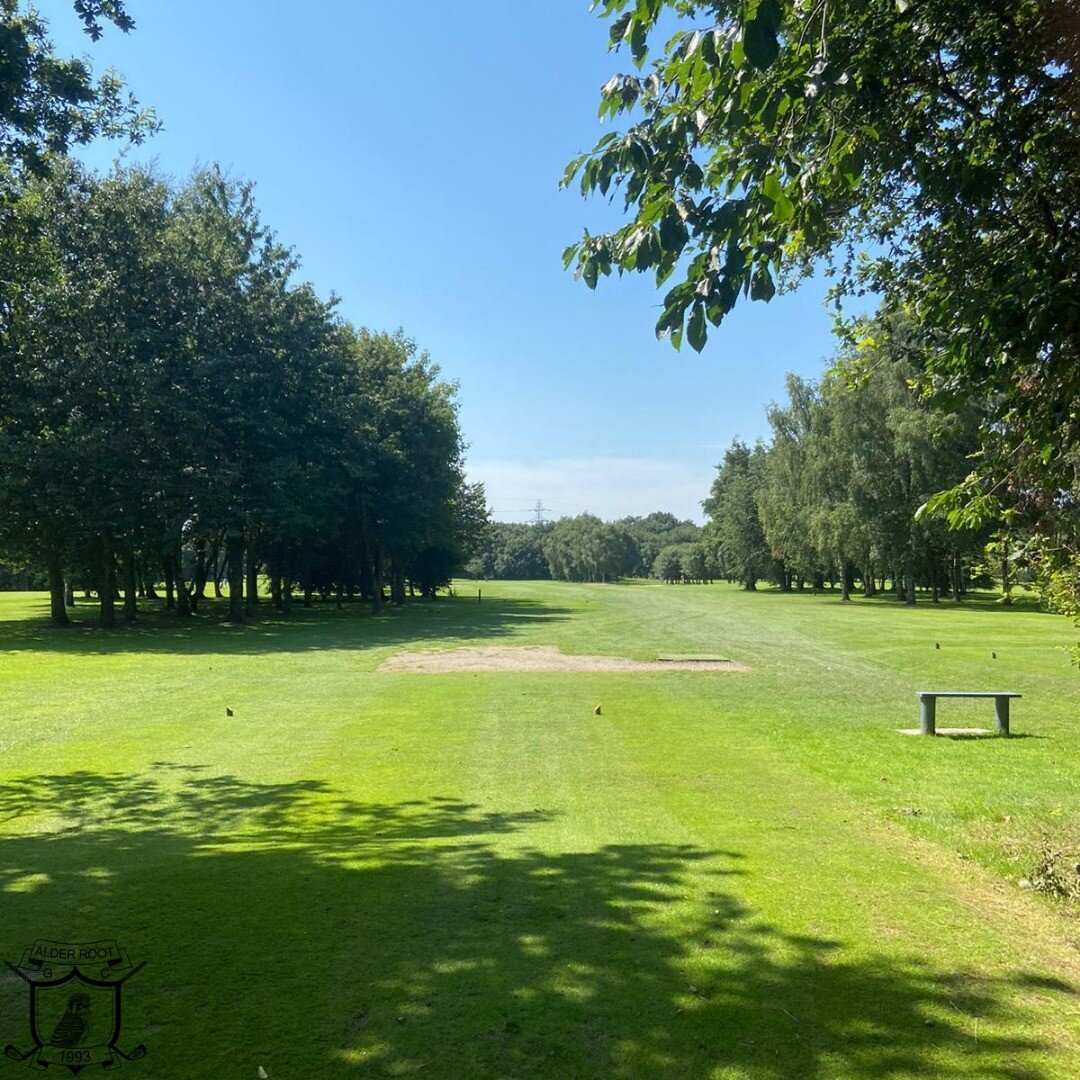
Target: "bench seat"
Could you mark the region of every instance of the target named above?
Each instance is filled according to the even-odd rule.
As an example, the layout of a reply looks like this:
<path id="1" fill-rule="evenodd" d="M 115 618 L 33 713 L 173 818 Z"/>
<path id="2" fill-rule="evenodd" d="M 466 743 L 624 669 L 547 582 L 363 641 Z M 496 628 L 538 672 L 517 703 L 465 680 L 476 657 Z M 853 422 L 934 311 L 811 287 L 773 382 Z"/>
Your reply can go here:
<path id="1" fill-rule="evenodd" d="M 1010 732 L 1010 700 L 1022 697 L 1020 693 L 1013 692 L 939 691 L 917 691 L 921 707 L 920 730 L 922 734 L 932 736 L 936 734 L 936 703 L 938 698 L 993 698 L 995 703 L 995 714 L 998 734 L 1007 736 Z"/>

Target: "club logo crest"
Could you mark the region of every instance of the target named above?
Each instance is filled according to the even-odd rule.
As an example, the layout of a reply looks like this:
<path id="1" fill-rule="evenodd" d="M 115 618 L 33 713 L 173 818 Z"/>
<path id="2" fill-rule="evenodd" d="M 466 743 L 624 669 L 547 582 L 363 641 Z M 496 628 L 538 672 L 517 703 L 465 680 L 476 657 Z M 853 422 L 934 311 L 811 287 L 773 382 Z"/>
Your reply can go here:
<path id="1" fill-rule="evenodd" d="M 121 992 L 123 984 L 145 966 L 145 962 L 133 967 L 127 953 L 113 939 L 77 945 L 40 939 L 26 949 L 18 965 L 7 963 L 8 967 L 30 986 L 29 1027 L 35 1045 L 24 1053 L 10 1044 L 4 1049 L 8 1058 L 27 1062 L 33 1069 L 46 1069 L 54 1065 L 67 1067 L 73 1075 L 93 1065 L 110 1071 L 121 1067 L 122 1062 L 144 1058 L 147 1050 L 141 1044 L 127 1054 L 116 1046 L 121 1034 Z"/>

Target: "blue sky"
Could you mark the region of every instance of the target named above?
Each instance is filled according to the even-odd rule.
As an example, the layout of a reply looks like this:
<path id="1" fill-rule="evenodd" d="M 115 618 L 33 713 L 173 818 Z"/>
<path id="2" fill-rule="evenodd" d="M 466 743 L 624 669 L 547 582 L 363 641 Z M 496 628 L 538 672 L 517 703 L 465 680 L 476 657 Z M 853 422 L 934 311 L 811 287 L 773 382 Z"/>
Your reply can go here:
<path id="1" fill-rule="evenodd" d="M 213 160 L 256 182 L 263 218 L 303 256 L 303 277 L 342 297 L 342 313 L 361 326 L 407 330 L 460 385 L 470 476 L 484 481 L 498 520 L 525 520 L 539 498 L 556 516 L 590 510 L 606 517 L 663 509 L 698 518 L 716 464 L 730 439 L 765 434 L 764 407 L 783 394 L 784 372 L 818 375 L 833 348 L 823 286 L 812 281 L 795 294 L 736 310 L 700 356 L 654 340 L 659 296 L 648 279 L 611 279 L 593 293 L 561 268 L 561 251 L 588 225 L 594 232 L 616 219 L 610 206 L 556 189 L 566 162 L 603 133 L 596 116 L 599 87 L 629 60 L 606 52 L 606 29 L 584 0 L 465 0 L 460 4 L 339 0 L 303 5 L 276 0 L 128 0 L 138 28 L 128 37 L 111 30 L 96 46 L 80 33 L 69 0 L 48 0 L 38 5 L 65 51 L 90 54 L 97 69 L 115 65 L 141 100 L 156 109 L 166 128 L 129 156 L 177 177 Z M 110 144 L 85 155 L 96 164 L 107 164 L 117 149 Z"/>

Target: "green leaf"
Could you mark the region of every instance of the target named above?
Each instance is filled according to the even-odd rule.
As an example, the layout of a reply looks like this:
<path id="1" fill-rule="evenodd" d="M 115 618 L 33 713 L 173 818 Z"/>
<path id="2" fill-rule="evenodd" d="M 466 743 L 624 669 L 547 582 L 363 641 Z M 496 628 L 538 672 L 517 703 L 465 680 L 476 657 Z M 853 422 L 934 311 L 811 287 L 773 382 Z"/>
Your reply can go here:
<path id="1" fill-rule="evenodd" d="M 633 22 L 630 34 L 630 47 L 634 61 L 640 66 L 644 62 L 647 52 L 647 26 L 641 19 L 637 19 Z"/>
<path id="2" fill-rule="evenodd" d="M 759 5 L 753 19 L 745 25 L 743 33 L 743 45 L 746 58 L 752 66 L 760 70 L 765 70 L 775 61 L 780 52 L 779 37 L 779 29 L 782 17 L 782 13 L 776 0 L 764 0 Z"/>
<path id="3" fill-rule="evenodd" d="M 687 330 L 687 337 L 691 346 L 697 353 L 701 353 L 707 341 L 707 328 L 704 304 L 696 304 L 690 318 Z"/>
<path id="4" fill-rule="evenodd" d="M 752 300 L 768 302 L 773 298 L 776 292 L 776 287 L 769 270 L 764 268 L 757 271 L 753 278 L 750 295 Z"/>
<path id="5" fill-rule="evenodd" d="M 611 27 L 610 34 L 610 44 L 613 48 L 618 47 L 624 39 L 628 28 L 632 18 L 632 12 L 627 12 L 614 21 Z"/>
<path id="6" fill-rule="evenodd" d="M 677 211 L 673 207 L 668 209 L 660 223 L 660 239 L 663 246 L 667 251 L 680 252 L 686 243 L 688 235 L 686 227 Z"/>
<path id="7" fill-rule="evenodd" d="M 795 209 L 794 205 L 787 196 L 781 193 L 778 199 L 775 200 L 773 212 L 772 216 L 774 221 L 781 223 L 785 223 L 791 220 L 794 215 Z"/>

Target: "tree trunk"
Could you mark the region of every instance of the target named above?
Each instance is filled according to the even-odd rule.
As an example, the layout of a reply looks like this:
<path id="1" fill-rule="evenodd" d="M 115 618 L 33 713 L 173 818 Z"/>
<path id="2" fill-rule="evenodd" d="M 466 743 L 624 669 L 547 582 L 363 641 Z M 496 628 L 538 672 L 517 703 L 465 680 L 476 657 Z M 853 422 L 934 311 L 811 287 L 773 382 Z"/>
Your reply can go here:
<path id="1" fill-rule="evenodd" d="M 370 524 L 366 509 L 361 503 L 356 515 L 356 533 L 358 541 L 358 550 L 357 554 L 358 564 L 358 588 L 361 601 L 372 600 L 374 588 L 373 573 L 372 538 Z"/>
<path id="2" fill-rule="evenodd" d="M 914 606 L 916 602 L 914 574 L 910 571 L 906 571 L 904 577 L 904 601 L 907 606 Z"/>
<path id="3" fill-rule="evenodd" d="M 146 574 L 143 560 L 136 560 L 136 575 L 138 595 L 140 599 L 148 600 L 151 599 L 148 579 Z"/>
<path id="4" fill-rule="evenodd" d="M 850 593 L 850 586 L 848 565 L 845 560 L 841 559 L 839 566 L 839 572 L 841 591 L 841 601 L 845 603 L 850 602 L 851 598 Z"/>
<path id="5" fill-rule="evenodd" d="M 174 609 L 176 605 L 175 594 L 175 578 L 176 574 L 175 563 L 175 559 L 173 553 L 168 553 L 163 558 L 163 564 L 166 595 L 166 609 L 170 610 Z"/>
<path id="6" fill-rule="evenodd" d="M 205 590 L 208 572 L 207 567 L 207 556 L 206 543 L 204 539 L 198 539 L 195 546 L 196 554 L 195 566 L 190 601 L 193 613 L 198 611 L 200 602 L 205 598 Z"/>
<path id="7" fill-rule="evenodd" d="M 253 614 L 260 602 L 258 593 L 260 564 L 254 559 L 249 548 L 248 557 L 248 563 L 246 573 L 246 590 L 245 607 L 248 614 Z"/>
<path id="8" fill-rule="evenodd" d="M 372 571 L 372 604 L 374 613 L 381 613 L 383 605 L 383 579 L 381 546 L 377 540 L 372 545 L 372 557 L 371 561 Z"/>
<path id="9" fill-rule="evenodd" d="M 124 553 L 123 563 L 124 613 L 124 621 L 130 625 L 136 622 L 138 613 L 137 604 L 137 579 L 135 555 L 133 550 L 129 550 Z"/>
<path id="10" fill-rule="evenodd" d="M 116 575 L 114 554 L 111 543 L 106 537 L 102 536 L 100 540 L 100 551 L 101 559 L 100 566 L 99 611 L 99 625 L 104 628 L 114 628 L 116 624 L 115 606 L 116 590 Z"/>
<path id="11" fill-rule="evenodd" d="M 50 612 L 53 625 L 57 627 L 69 627 L 70 623 L 66 608 L 66 593 L 62 567 L 58 555 L 51 555 L 48 562 L 48 569 L 50 600 Z"/>
<path id="12" fill-rule="evenodd" d="M 65 581 L 64 587 L 65 603 L 66 607 L 75 607 L 75 592 L 73 583 L 69 576 Z"/>
<path id="13" fill-rule="evenodd" d="M 234 623 L 242 623 L 244 619 L 244 538 L 242 532 L 229 532 L 226 542 L 226 551 L 229 594 L 229 606 L 228 621 Z"/>
<path id="14" fill-rule="evenodd" d="M 178 538 L 175 548 L 174 561 L 178 570 L 175 583 L 176 589 L 176 611 L 179 618 L 188 618 L 195 612 L 190 597 L 190 593 L 182 571 L 182 542 Z"/>
<path id="15" fill-rule="evenodd" d="M 220 542 L 216 542 L 212 548 L 211 563 L 213 574 L 214 594 L 216 599 L 223 599 L 222 580 L 224 573 L 224 565 L 220 556 Z"/>
<path id="16" fill-rule="evenodd" d="M 395 605 L 400 606 L 404 605 L 406 601 L 405 588 L 405 576 L 403 559 L 399 556 L 395 556 L 392 561 L 393 572 L 392 587 L 392 598 Z"/>
<path id="17" fill-rule="evenodd" d="M 293 581 L 287 576 L 281 580 L 281 599 L 283 611 L 287 614 L 292 611 L 293 595 Z"/>

